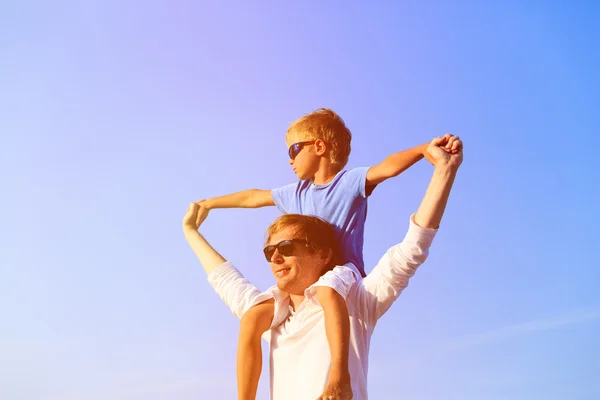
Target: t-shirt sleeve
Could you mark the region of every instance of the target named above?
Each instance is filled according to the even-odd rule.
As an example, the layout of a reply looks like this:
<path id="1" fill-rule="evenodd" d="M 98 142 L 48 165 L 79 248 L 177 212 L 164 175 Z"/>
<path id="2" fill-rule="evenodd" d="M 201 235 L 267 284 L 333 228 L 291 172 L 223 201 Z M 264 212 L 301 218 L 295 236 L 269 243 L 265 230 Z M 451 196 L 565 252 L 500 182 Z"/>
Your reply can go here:
<path id="1" fill-rule="evenodd" d="M 294 183 L 278 188 L 274 189 L 273 188 L 271 192 L 272 198 L 279 210 L 283 213 L 293 213 L 293 206 L 295 203 L 295 199 L 298 187 L 298 183 Z"/>
<path id="2" fill-rule="evenodd" d="M 366 178 L 369 167 L 359 167 L 348 170 L 345 177 L 346 181 L 346 186 L 351 193 L 354 197 L 360 196 L 365 198 L 369 195 L 366 192 Z"/>

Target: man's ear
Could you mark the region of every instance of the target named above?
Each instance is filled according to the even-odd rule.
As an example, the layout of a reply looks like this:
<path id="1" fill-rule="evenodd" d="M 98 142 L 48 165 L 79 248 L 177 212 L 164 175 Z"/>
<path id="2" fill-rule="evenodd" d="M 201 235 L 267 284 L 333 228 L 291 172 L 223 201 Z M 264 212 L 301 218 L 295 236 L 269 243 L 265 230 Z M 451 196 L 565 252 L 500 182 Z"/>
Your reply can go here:
<path id="1" fill-rule="evenodd" d="M 319 253 L 319 258 L 323 261 L 321 275 L 325 274 L 328 271 L 332 270 L 335 266 L 336 265 L 331 265 L 333 255 L 333 251 L 330 249 L 326 250 L 320 250 Z"/>
<path id="2" fill-rule="evenodd" d="M 327 251 L 321 251 L 321 259 L 324 260 L 325 265 L 329 265 L 331 263 L 333 255 L 333 253 L 332 249 L 327 249 Z"/>
<path id="3" fill-rule="evenodd" d="M 323 140 L 319 139 L 317 139 L 314 144 L 315 148 L 315 153 L 320 156 L 322 156 L 326 153 L 327 149 L 327 145 Z"/>

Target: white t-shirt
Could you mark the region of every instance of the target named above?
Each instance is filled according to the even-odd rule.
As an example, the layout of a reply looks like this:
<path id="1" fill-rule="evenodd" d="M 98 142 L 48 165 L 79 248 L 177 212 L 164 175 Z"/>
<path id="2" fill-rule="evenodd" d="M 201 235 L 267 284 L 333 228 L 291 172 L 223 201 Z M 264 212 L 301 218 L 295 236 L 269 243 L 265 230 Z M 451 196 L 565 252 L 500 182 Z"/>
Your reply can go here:
<path id="1" fill-rule="evenodd" d="M 323 311 L 310 287 L 306 291 L 306 298 L 295 311 L 290 310 L 288 294 L 274 287 L 262 293 L 254 286 L 230 263 L 224 263 L 209 275 L 209 282 L 235 315 L 239 318 L 252 306 L 271 297 L 275 298 L 275 319 L 284 320 L 281 324 L 266 332 L 264 338 L 270 343 L 270 384 L 272 400 L 308 400 L 317 398 L 322 392 L 326 384 L 331 361 L 329 348 L 326 336 Z M 368 400 L 367 389 L 368 357 L 371 337 L 377 321 L 389 308 L 408 284 L 409 279 L 426 259 L 429 248 L 437 230 L 420 228 L 411 219 L 409 230 L 402 242 L 390 248 L 370 273 L 351 288 L 346 297 L 346 302 L 350 318 L 350 341 L 349 366 L 354 400 Z"/>

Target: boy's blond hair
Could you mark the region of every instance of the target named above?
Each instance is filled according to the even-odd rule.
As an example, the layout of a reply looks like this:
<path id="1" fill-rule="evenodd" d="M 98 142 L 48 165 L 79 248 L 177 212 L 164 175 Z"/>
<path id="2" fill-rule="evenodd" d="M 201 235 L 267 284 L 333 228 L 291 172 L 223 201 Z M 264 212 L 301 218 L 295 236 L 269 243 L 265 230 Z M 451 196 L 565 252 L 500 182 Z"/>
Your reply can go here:
<path id="1" fill-rule="evenodd" d="M 324 140 L 329 150 L 329 157 L 332 162 L 340 165 L 340 170 L 346 165 L 351 149 L 351 133 L 340 116 L 329 108 L 320 108 L 293 122 L 287 130 L 286 139 L 291 137 L 296 141 L 308 141 L 318 139 Z"/>

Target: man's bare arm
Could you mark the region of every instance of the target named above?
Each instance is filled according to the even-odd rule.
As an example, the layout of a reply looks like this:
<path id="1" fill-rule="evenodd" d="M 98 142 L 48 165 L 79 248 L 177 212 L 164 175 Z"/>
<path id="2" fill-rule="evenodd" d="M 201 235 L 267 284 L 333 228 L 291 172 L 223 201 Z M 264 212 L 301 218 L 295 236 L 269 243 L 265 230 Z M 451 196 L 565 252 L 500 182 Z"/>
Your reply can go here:
<path id="1" fill-rule="evenodd" d="M 463 156 L 461 140 L 457 136 L 447 135 L 435 139 L 431 142 L 427 150 L 435 166 L 434 172 L 428 188 L 415 216 L 415 223 L 423 228 L 437 229 L 439 227 L 450 193 L 458 169 L 462 161 Z"/>
<path id="2" fill-rule="evenodd" d="M 191 203 L 183 219 L 183 229 L 185 237 L 201 264 L 207 274 L 211 273 L 219 266 L 226 262 L 226 261 L 206 240 L 198 231 L 199 227 L 206 218 L 209 210 L 195 203 Z"/>

